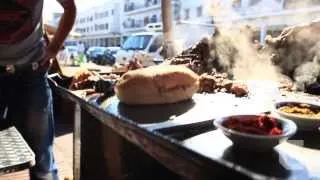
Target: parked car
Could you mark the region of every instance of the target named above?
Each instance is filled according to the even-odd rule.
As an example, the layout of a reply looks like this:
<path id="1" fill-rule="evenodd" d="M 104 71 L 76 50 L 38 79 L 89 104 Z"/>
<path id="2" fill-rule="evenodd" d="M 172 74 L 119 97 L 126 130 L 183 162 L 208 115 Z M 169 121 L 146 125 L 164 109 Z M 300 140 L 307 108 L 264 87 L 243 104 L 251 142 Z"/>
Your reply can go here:
<path id="1" fill-rule="evenodd" d="M 146 32 L 135 33 L 129 36 L 125 41 L 116 55 L 116 63 L 121 64 L 125 64 L 134 59 L 138 59 L 142 64 L 144 66 L 149 66 L 162 63 L 167 56 L 173 54 L 172 50 L 165 45 L 164 40 L 164 36 L 162 32 L 162 23 L 151 23 L 146 26 Z M 179 53 L 195 44 L 205 37 L 210 37 L 214 32 L 214 26 L 211 24 L 202 24 L 184 21 L 179 21 L 175 23 L 175 28 L 174 35 L 175 39 L 173 43 L 176 53 Z M 190 32 L 194 32 L 197 34 L 190 36 Z"/>
<path id="2" fill-rule="evenodd" d="M 95 63 L 100 65 L 104 65 L 108 64 L 109 65 L 113 65 L 115 62 L 115 55 L 120 49 L 120 47 L 90 47 L 87 52 L 87 58 L 91 61 Z"/>
<path id="3" fill-rule="evenodd" d="M 139 57 L 139 59 L 144 66 L 156 65 L 155 59 L 159 59 L 159 61 L 163 61 L 163 59 L 160 53 L 162 49 L 163 41 L 163 37 L 162 33 L 156 32 L 143 32 L 141 33 L 137 33 L 130 36 L 128 38 L 124 43 L 123 45 L 116 55 L 116 62 L 120 64 L 125 64 L 132 60 L 136 57 Z"/>
<path id="4" fill-rule="evenodd" d="M 95 47 L 91 47 L 87 50 L 86 55 L 88 60 L 91 61 L 95 62 L 96 61 L 99 59 L 101 59 L 106 49 L 106 47 L 93 46 Z"/>
<path id="5" fill-rule="evenodd" d="M 104 53 L 101 59 L 97 59 L 98 62 L 96 63 L 98 64 L 104 65 L 109 64 L 107 65 L 112 65 L 114 64 L 116 60 L 116 55 L 115 57 L 116 53 L 120 50 L 120 47 L 107 47 L 107 48 Z"/>

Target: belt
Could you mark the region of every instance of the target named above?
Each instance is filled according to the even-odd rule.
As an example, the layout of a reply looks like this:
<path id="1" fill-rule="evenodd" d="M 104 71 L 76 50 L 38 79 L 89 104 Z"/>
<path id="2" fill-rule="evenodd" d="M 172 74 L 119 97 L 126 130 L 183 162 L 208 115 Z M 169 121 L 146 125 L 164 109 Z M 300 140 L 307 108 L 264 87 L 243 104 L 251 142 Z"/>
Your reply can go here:
<path id="1" fill-rule="evenodd" d="M 39 62 L 32 62 L 34 63 L 19 65 L 10 65 L 0 66 L 0 73 L 8 73 L 13 74 L 20 70 L 30 70 L 34 71 L 38 70 L 39 66 Z"/>

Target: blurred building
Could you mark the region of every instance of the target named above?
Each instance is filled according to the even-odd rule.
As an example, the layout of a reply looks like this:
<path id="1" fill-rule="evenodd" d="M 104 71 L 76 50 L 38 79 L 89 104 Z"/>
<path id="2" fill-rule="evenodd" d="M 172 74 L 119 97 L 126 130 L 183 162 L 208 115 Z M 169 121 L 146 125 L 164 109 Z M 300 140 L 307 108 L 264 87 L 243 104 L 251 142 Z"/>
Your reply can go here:
<path id="1" fill-rule="evenodd" d="M 214 24 L 218 25 L 227 23 L 234 25 L 251 24 L 258 27 L 256 38 L 262 42 L 267 34 L 278 35 L 284 27 L 291 25 L 309 21 L 320 16 L 320 0 L 224 0 L 172 0 L 172 8 L 175 25 L 182 22 L 193 24 L 198 23 L 203 25 Z M 118 0 L 116 1 L 109 1 L 97 7 L 90 8 L 85 11 L 79 11 L 76 21 L 75 30 L 83 35 L 80 40 L 85 42 L 88 46 L 119 46 L 124 39 L 133 33 L 141 32 L 150 30 L 150 25 L 158 31 L 162 31 L 161 0 Z M 57 22 L 61 15 L 59 12 L 53 15 L 53 21 Z"/>
<path id="2" fill-rule="evenodd" d="M 196 22 L 197 23 L 212 24 L 213 22 L 213 18 L 211 15 L 207 6 L 209 3 L 209 1 L 207 0 L 183 0 L 181 4 L 180 19 L 182 21 Z"/>
<path id="3" fill-rule="evenodd" d="M 320 17 L 320 0 L 215 0 L 210 4 L 211 14 L 214 15 L 214 20 L 216 24 L 224 24 L 226 23 L 234 25 L 250 24 L 255 26 L 259 28 L 257 38 L 262 44 L 267 33 L 275 36 L 279 34 L 284 27 L 301 23 L 309 22 L 319 17 Z"/>
<path id="4" fill-rule="evenodd" d="M 110 1 L 107 3 L 105 3 L 99 6 L 90 8 L 85 11 L 78 12 L 75 24 L 76 32 L 79 32 L 83 36 L 78 40 L 84 42 L 88 46 L 120 46 L 121 30 L 120 26 L 121 22 L 120 19 L 121 13 L 121 9 L 122 3 L 119 1 L 114 2 Z"/>
<path id="5" fill-rule="evenodd" d="M 146 30 L 147 25 L 150 24 L 154 23 L 154 24 L 163 22 L 162 21 L 161 12 L 161 0 L 124 0 L 123 8 L 123 12 L 121 28 L 122 35 L 125 37 L 130 35 L 133 33 L 141 32 Z M 172 0 L 172 10 L 174 20 L 178 20 L 180 17 L 180 10 L 181 2 L 183 2 L 184 1 L 176 0 Z"/>

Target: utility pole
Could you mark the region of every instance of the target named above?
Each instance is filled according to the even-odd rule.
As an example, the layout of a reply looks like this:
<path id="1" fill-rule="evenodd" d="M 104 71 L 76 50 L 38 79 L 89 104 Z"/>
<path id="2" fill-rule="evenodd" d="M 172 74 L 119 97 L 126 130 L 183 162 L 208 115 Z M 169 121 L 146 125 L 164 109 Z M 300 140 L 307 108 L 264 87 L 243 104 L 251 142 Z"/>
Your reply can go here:
<path id="1" fill-rule="evenodd" d="M 172 57 L 175 55 L 174 51 L 174 47 L 173 38 L 174 40 L 173 33 L 173 28 L 172 5 L 171 0 L 161 0 L 162 21 L 163 23 L 163 31 L 165 40 L 164 49 L 164 53 L 163 55 L 165 58 Z"/>

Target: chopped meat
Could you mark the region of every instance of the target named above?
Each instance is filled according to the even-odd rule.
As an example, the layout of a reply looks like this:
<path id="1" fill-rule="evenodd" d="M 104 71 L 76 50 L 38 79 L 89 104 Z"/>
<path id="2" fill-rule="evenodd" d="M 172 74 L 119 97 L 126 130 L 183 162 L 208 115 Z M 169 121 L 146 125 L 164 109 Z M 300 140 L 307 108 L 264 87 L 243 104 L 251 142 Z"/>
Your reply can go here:
<path id="1" fill-rule="evenodd" d="M 233 95 L 234 93 L 236 97 L 240 97 L 247 96 L 248 94 L 248 87 L 244 84 L 233 84 L 230 90 L 230 91 Z"/>
<path id="2" fill-rule="evenodd" d="M 69 87 L 70 90 L 75 90 L 90 89 L 94 88 L 101 78 L 102 78 L 107 81 L 108 80 L 117 81 L 120 77 L 119 75 L 113 74 L 112 73 L 107 75 L 99 75 L 96 73 L 94 73 L 86 69 L 85 69 L 77 72 L 73 77 L 73 79 Z"/>
<path id="3" fill-rule="evenodd" d="M 85 89 L 92 88 L 93 87 L 93 83 L 90 79 L 91 76 L 94 76 L 94 74 L 88 70 L 86 69 L 82 69 L 75 73 L 75 76 L 74 74 L 73 79 L 69 87 L 69 89 L 74 90 Z"/>
<path id="4" fill-rule="evenodd" d="M 144 68 L 143 67 L 143 66 L 141 62 L 139 60 L 135 59 L 134 61 L 130 61 L 128 65 L 126 65 L 127 71 L 138 69 Z"/>
<path id="5" fill-rule="evenodd" d="M 227 78 L 227 74 L 220 74 L 216 73 L 212 75 L 210 75 L 206 73 L 205 73 L 201 75 L 199 81 L 200 81 L 199 85 L 200 84 L 199 92 L 202 93 L 219 93 L 217 92 L 231 93 L 235 94 L 238 97 L 242 97 L 248 95 L 248 89 L 246 85 L 237 83 L 238 84 L 235 84 L 230 80 Z"/>

